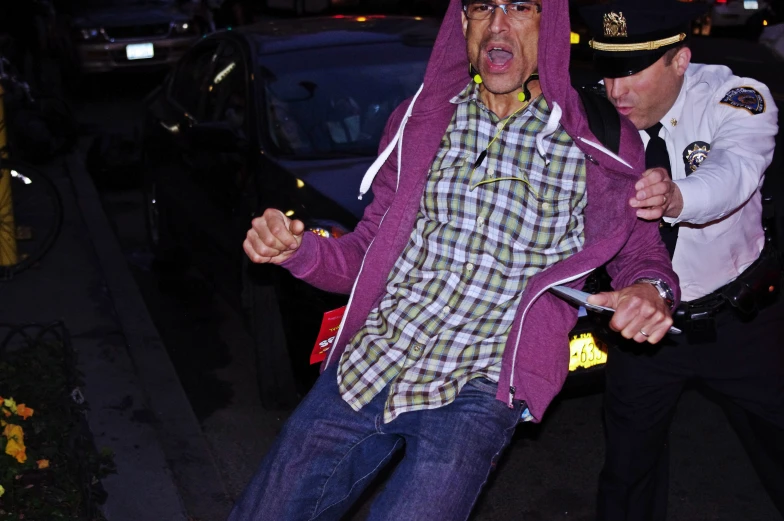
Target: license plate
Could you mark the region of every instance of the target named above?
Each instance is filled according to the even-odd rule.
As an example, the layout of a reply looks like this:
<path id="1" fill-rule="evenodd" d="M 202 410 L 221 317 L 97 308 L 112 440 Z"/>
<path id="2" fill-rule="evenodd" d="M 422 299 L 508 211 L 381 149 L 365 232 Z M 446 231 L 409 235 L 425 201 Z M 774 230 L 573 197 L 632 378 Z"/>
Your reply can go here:
<path id="1" fill-rule="evenodd" d="M 126 46 L 126 55 L 128 60 L 132 60 L 147 59 L 154 57 L 154 48 L 152 43 L 142 43 L 138 44 L 130 44 Z"/>
<path id="2" fill-rule="evenodd" d="M 604 343 L 594 338 L 593 334 L 589 333 L 582 333 L 574 336 L 570 339 L 570 353 L 569 372 L 574 371 L 580 368 L 589 368 L 601 364 L 605 364 L 607 360 L 606 347 Z"/>
<path id="3" fill-rule="evenodd" d="M 758 1 L 756 0 L 744 0 L 744 8 L 748 10 L 756 10 L 759 8 Z"/>

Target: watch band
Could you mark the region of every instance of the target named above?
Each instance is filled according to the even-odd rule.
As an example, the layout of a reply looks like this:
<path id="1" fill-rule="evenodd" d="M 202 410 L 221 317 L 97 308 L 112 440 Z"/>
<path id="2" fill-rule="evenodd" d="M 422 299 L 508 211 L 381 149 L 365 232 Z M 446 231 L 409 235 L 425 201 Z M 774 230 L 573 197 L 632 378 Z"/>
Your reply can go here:
<path id="1" fill-rule="evenodd" d="M 656 289 L 660 296 L 668 306 L 671 311 L 674 306 L 674 294 L 670 287 L 664 280 L 656 278 L 640 278 L 635 281 L 635 283 L 647 283 L 652 285 Z"/>

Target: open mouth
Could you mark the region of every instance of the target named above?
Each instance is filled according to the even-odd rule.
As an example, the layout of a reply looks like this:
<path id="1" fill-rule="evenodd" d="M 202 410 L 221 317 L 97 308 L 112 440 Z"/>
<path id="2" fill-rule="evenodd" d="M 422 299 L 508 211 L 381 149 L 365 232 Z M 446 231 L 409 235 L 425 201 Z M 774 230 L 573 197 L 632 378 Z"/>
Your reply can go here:
<path id="1" fill-rule="evenodd" d="M 488 65 L 491 70 L 499 72 L 505 70 L 510 66 L 514 56 L 513 52 L 506 46 L 494 44 L 491 44 L 486 47 L 486 53 Z"/>
<path id="2" fill-rule="evenodd" d="M 513 54 L 510 52 L 502 48 L 494 47 L 488 53 L 488 57 L 491 62 L 495 65 L 504 65 L 513 58 Z"/>

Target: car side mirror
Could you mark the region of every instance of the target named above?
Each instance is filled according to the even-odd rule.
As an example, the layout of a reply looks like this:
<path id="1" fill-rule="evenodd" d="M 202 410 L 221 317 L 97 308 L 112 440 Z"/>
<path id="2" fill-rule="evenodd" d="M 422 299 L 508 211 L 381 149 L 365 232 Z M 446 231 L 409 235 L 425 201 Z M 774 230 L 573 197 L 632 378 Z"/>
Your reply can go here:
<path id="1" fill-rule="evenodd" d="M 207 150 L 219 152 L 232 153 L 243 152 L 247 150 L 249 144 L 247 139 L 243 136 L 232 126 L 226 122 L 206 122 L 196 124 L 188 129 L 188 139 L 191 145 L 202 150 Z"/>

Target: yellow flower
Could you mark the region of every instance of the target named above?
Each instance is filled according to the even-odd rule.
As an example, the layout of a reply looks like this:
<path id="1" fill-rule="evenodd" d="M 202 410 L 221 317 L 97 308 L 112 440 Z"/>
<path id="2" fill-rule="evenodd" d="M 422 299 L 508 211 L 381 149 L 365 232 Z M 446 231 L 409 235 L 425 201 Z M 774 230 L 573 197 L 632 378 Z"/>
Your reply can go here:
<path id="1" fill-rule="evenodd" d="M 33 415 L 34 411 L 33 409 L 25 406 L 25 404 L 18 404 L 16 413 L 25 420 L 31 416 Z"/>
<path id="2" fill-rule="evenodd" d="M 23 443 L 20 443 L 13 439 L 9 439 L 7 443 L 5 451 L 9 456 L 13 457 L 20 463 L 25 463 L 27 458 L 26 453 L 26 449 Z"/>
<path id="3" fill-rule="evenodd" d="M 26 460 L 26 449 L 24 443 L 24 435 L 23 430 L 19 425 L 7 424 L 4 429 L 3 433 L 8 439 L 5 450 L 6 454 L 15 458 L 20 463 L 24 463 Z"/>
<path id="4" fill-rule="evenodd" d="M 23 430 L 20 426 L 13 424 L 6 424 L 3 431 L 3 435 L 10 439 L 18 439 L 19 441 L 23 441 L 24 433 L 23 435 Z"/>
<path id="5" fill-rule="evenodd" d="M 13 398 L 11 397 L 12 398 L 8 398 L 3 401 L 4 406 L 11 410 L 14 413 L 18 412 L 17 411 L 17 405 Z"/>
<path id="6" fill-rule="evenodd" d="M 0 497 L 2 497 L 4 495 L 5 491 L 4 487 L 1 484 L 0 487 Z"/>
<path id="7" fill-rule="evenodd" d="M 45 469 L 49 467 L 49 460 L 45 459 L 42 459 L 37 461 L 37 468 L 40 469 Z"/>

